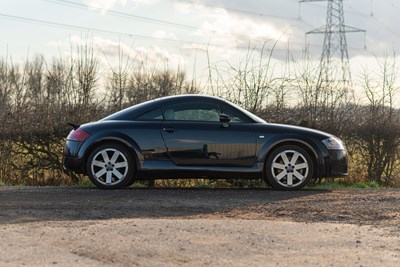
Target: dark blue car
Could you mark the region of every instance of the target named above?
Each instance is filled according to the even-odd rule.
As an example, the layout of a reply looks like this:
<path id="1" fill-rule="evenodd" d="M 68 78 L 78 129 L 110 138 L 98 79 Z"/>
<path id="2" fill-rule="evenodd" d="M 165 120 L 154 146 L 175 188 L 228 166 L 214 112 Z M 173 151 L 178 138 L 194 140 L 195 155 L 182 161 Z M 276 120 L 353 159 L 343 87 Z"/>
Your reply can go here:
<path id="1" fill-rule="evenodd" d="M 195 95 L 182 95 L 162 98 L 145 102 L 128 108 L 95 122 L 80 126 L 76 125 L 67 138 L 64 154 L 64 169 L 88 175 L 93 183 L 102 188 L 111 189 L 129 186 L 136 180 L 150 179 L 199 178 L 217 178 L 232 179 L 236 178 L 263 179 L 275 189 L 292 190 L 304 187 L 312 178 L 325 177 L 342 177 L 347 175 L 348 156 L 345 147 L 338 138 L 327 133 L 306 128 L 268 123 L 253 114 L 230 102 L 215 97 Z"/>

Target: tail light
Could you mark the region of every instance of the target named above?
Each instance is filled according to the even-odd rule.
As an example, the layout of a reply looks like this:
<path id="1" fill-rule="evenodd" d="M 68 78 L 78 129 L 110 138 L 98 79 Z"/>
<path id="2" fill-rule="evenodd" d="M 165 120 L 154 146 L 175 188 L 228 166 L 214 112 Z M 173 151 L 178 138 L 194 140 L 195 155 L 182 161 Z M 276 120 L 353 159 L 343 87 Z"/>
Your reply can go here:
<path id="1" fill-rule="evenodd" d="M 72 130 L 67 137 L 67 140 L 71 141 L 82 142 L 83 142 L 89 138 L 91 136 L 88 133 L 83 130 L 79 129 L 75 130 Z"/>

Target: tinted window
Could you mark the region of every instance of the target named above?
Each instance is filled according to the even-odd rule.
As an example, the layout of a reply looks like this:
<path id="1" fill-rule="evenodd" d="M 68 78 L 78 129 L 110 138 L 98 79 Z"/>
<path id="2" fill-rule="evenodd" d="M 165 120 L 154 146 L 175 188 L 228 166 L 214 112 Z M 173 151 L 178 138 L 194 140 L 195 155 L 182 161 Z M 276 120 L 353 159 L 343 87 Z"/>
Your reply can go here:
<path id="1" fill-rule="evenodd" d="M 241 112 L 230 107 L 226 106 L 225 105 L 222 109 L 222 112 L 227 115 L 230 116 L 232 124 L 233 123 L 242 123 L 251 122 L 248 117 Z"/>
<path id="2" fill-rule="evenodd" d="M 171 105 L 164 108 L 164 116 L 165 120 L 195 121 L 219 122 L 220 109 L 218 105 L 208 103 L 196 102 L 194 103 L 183 103 Z"/>
<path id="3" fill-rule="evenodd" d="M 139 116 L 134 120 L 141 121 L 146 121 L 157 120 L 161 120 L 163 119 L 161 109 L 157 109 L 150 111 Z"/>
<path id="4" fill-rule="evenodd" d="M 245 122 L 250 122 L 265 123 L 265 120 L 262 119 L 248 111 L 239 106 L 228 101 L 225 102 L 229 105 L 224 105 L 223 110 L 223 112 L 229 112 L 229 110 L 235 111 L 236 114 L 242 114 L 240 117 L 243 119 L 245 119 Z M 227 109 L 227 111 L 224 110 Z M 233 114 L 232 114 L 233 116 L 235 115 Z"/>
<path id="5" fill-rule="evenodd" d="M 154 100 L 152 100 L 141 103 L 127 108 L 103 118 L 102 120 L 131 120 L 136 117 L 139 115 L 137 114 L 142 114 L 144 110 L 148 110 L 149 107 L 154 104 L 157 104 L 158 99 Z"/>

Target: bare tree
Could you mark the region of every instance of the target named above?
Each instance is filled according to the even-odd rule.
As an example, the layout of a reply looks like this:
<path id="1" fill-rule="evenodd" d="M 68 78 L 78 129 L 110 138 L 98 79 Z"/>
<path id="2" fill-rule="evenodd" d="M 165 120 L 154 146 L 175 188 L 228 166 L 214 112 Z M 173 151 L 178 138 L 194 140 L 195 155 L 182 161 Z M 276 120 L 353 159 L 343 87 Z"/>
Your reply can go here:
<path id="1" fill-rule="evenodd" d="M 107 89 L 108 97 L 107 95 L 108 105 L 108 110 L 111 111 L 122 110 L 124 102 L 126 102 L 129 79 L 129 75 L 133 72 L 135 58 L 132 58 L 132 48 L 128 52 L 124 50 L 120 43 L 118 49 L 118 62 L 116 67 L 113 66 L 107 58 L 110 71 L 109 76 L 107 80 Z M 127 55 L 124 54 L 127 53 Z"/>
<path id="2" fill-rule="evenodd" d="M 75 75 L 76 80 L 77 84 L 76 85 L 79 90 L 80 99 L 80 103 L 85 107 L 90 106 L 94 97 L 94 92 L 98 78 L 98 67 L 99 69 L 98 60 L 94 55 L 93 45 L 87 42 L 77 47 L 78 56 L 74 63 Z"/>
<path id="3" fill-rule="evenodd" d="M 166 63 L 161 69 L 156 65 L 147 65 L 147 62 L 142 62 L 137 69 L 132 72 L 129 78 L 129 84 L 127 92 L 128 102 L 129 105 L 140 103 L 152 99 L 172 95 L 181 94 L 196 93 L 198 89 L 194 82 L 188 82 L 186 79 L 186 73 L 178 69 L 177 71 L 171 70 Z"/>
<path id="4" fill-rule="evenodd" d="M 239 104 L 245 108 L 253 112 L 260 112 L 263 107 L 267 105 L 269 96 L 272 94 L 275 80 L 274 77 L 274 66 L 272 62 L 272 57 L 277 41 L 270 50 L 266 48 L 267 43 L 265 42 L 261 48 L 254 47 L 250 47 L 250 45 L 244 60 L 237 66 L 235 66 L 226 61 L 224 65 L 216 65 L 212 66 L 209 62 L 209 82 L 211 87 L 218 89 L 213 89 L 219 96 L 223 96 L 233 102 Z M 266 53 L 268 53 L 266 59 L 265 57 Z"/>
<path id="5" fill-rule="evenodd" d="M 362 155 L 362 160 L 363 164 L 366 168 L 367 179 L 373 181 L 380 183 L 386 182 L 393 179 L 400 174 L 399 165 L 400 125 L 400 117 L 399 110 L 394 109 L 394 100 L 398 89 L 396 86 L 398 68 L 396 63 L 395 56 L 391 58 L 387 57 L 382 61 L 378 61 L 380 68 L 380 73 L 375 74 L 375 77 L 371 77 L 371 73 L 366 69 L 363 75 L 364 85 L 364 91 L 368 101 L 368 106 L 360 108 L 360 111 L 348 135 L 352 137 L 353 148 L 355 155 Z"/>
<path id="6" fill-rule="evenodd" d="M 293 60 L 295 68 L 295 77 L 292 84 L 298 90 L 301 109 L 302 125 L 320 129 L 331 132 L 338 135 L 342 132 L 349 118 L 350 109 L 353 107 L 352 100 L 352 88 L 342 82 L 340 77 L 331 77 L 332 80 L 320 83 L 320 73 L 318 64 L 311 61 L 306 49 L 300 64 Z"/>

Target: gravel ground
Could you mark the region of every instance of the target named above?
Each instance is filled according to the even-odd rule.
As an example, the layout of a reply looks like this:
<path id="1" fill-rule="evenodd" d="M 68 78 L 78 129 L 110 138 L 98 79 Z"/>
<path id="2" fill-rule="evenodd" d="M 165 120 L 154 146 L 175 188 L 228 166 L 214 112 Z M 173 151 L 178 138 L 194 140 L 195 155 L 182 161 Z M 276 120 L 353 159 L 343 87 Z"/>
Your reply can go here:
<path id="1" fill-rule="evenodd" d="M 293 192 L 281 192 L 264 189 L 246 189 L 242 190 L 224 189 L 134 189 L 107 191 L 90 188 L 56 187 L 24 188 L 0 187 L 0 266 L 211 266 L 396 266 L 400 266 L 400 190 L 305 190 Z"/>

